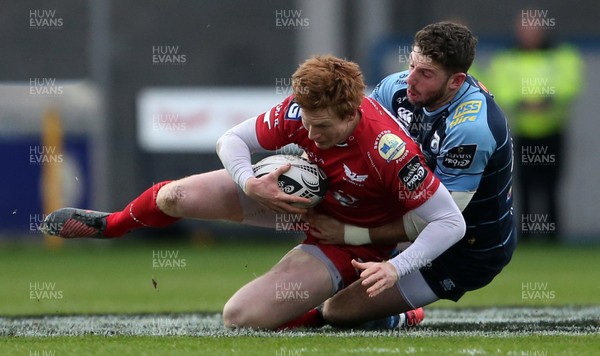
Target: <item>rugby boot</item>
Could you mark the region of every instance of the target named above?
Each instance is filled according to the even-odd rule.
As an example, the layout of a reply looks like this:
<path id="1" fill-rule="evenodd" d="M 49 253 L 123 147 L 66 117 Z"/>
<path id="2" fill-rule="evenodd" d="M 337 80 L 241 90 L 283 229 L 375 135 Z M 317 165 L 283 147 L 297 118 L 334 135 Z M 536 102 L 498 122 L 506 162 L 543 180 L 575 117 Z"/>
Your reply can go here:
<path id="1" fill-rule="evenodd" d="M 40 229 L 44 234 L 66 238 L 106 238 L 103 234 L 106 227 L 108 213 L 74 208 L 63 208 L 53 212 L 46 217 Z"/>
<path id="2" fill-rule="evenodd" d="M 423 308 L 417 308 L 417 309 L 394 315 L 384 318 L 372 321 L 365 323 L 360 326 L 361 329 L 372 330 L 392 330 L 398 327 L 401 328 L 406 328 L 413 327 L 419 324 L 423 321 L 424 317 L 424 312 Z"/>

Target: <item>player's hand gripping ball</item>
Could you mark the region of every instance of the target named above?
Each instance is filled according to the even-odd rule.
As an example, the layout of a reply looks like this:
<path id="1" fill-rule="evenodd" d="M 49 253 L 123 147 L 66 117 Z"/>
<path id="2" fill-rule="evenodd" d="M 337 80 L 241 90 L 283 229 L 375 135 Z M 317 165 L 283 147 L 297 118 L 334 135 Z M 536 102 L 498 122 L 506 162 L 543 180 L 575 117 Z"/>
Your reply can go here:
<path id="1" fill-rule="evenodd" d="M 291 163 L 291 168 L 280 176 L 278 180 L 279 187 L 282 192 L 289 194 L 307 198 L 311 200 L 311 204 L 302 204 L 294 203 L 293 205 L 304 207 L 314 207 L 322 200 L 325 195 L 328 188 L 328 182 L 325 174 L 316 164 L 312 163 L 301 157 L 292 155 L 274 155 L 265 158 L 254 165 L 253 168 L 254 173 L 257 178 L 267 174 L 288 163 Z"/>

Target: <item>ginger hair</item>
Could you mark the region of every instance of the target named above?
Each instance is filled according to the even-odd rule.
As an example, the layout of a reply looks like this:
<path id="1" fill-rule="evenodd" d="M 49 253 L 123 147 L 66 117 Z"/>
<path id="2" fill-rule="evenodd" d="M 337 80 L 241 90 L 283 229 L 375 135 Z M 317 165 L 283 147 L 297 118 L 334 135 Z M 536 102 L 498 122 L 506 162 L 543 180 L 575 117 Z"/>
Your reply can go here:
<path id="1" fill-rule="evenodd" d="M 357 64 L 331 55 L 324 55 L 310 58 L 300 65 L 292 77 L 292 87 L 295 100 L 302 109 L 309 111 L 328 109 L 334 114 L 342 118 L 354 114 L 361 104 L 364 95 L 365 85 L 362 73 Z"/>

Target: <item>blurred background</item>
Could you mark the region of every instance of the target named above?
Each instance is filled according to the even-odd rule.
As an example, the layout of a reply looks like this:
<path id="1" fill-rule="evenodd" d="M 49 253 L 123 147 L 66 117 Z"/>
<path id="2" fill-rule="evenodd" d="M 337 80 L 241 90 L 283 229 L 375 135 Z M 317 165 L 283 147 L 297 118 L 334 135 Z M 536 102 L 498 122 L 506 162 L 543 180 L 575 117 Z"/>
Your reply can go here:
<path id="1" fill-rule="evenodd" d="M 406 69 L 414 33 L 427 24 L 447 19 L 467 24 L 480 40 L 473 72 L 502 101 L 516 106 L 506 110 L 516 117 L 527 99 L 542 99 L 536 109 L 565 113 L 554 129 L 561 132 L 562 152 L 554 151 L 552 144 L 534 143 L 515 151 L 515 170 L 542 172 L 542 177 L 557 174 L 551 193 L 543 191 L 526 205 L 522 187 L 515 185 L 517 214 L 521 234 L 562 243 L 599 243 L 600 223 L 597 211 L 600 194 L 595 177 L 600 165 L 597 115 L 600 105 L 594 83 L 600 82 L 600 28 L 597 21 L 600 5 L 593 0 L 571 3 L 557 0 L 488 2 L 425 0 L 260 0 L 181 1 L 103 0 L 19 1 L 1 0 L 0 7 L 0 150 L 3 159 L 0 180 L 0 239 L 8 241 L 43 241 L 37 229 L 48 212 L 65 205 L 107 211 L 118 210 L 155 182 L 222 168 L 213 148 L 217 138 L 230 126 L 265 111 L 291 94 L 291 74 L 309 55 L 331 53 L 360 63 L 369 86 L 374 86 L 387 74 Z M 541 58 L 559 58 L 546 52 L 568 42 L 572 56 L 540 74 L 510 74 L 516 59 L 500 57 L 515 47 L 518 28 L 541 29 L 545 36 Z M 185 240 L 231 238 L 249 233 L 273 238 L 274 232 L 218 223 L 182 221 L 167 229 L 135 233 L 144 237 L 167 234 Z M 555 194 L 556 213 L 548 209 L 551 194 Z M 501 83 L 502 77 L 516 80 L 516 87 Z"/>

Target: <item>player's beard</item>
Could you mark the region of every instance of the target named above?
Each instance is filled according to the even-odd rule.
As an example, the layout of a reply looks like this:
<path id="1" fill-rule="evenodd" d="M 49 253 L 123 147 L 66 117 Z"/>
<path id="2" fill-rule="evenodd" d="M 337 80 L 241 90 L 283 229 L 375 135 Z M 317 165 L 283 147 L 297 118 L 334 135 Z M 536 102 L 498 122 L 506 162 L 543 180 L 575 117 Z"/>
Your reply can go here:
<path id="1" fill-rule="evenodd" d="M 426 108 L 431 107 L 437 104 L 445 95 L 445 85 L 443 85 L 438 90 L 422 100 L 413 101 L 409 96 L 408 100 L 413 106 L 418 107 L 422 107 Z"/>

